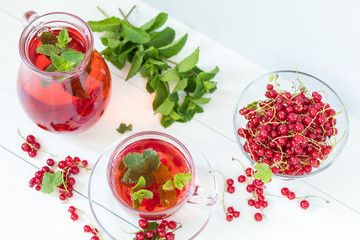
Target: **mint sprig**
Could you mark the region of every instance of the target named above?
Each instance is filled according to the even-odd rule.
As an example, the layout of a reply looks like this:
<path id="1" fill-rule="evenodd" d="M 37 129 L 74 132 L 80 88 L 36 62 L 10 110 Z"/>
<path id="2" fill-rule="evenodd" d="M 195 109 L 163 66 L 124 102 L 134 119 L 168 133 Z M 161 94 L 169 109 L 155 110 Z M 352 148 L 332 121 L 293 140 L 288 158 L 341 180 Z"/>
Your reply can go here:
<path id="1" fill-rule="evenodd" d="M 60 32 L 58 36 L 56 36 L 49 32 L 42 32 L 40 39 L 42 43 L 36 50 L 37 53 L 42 54 L 49 56 L 52 62 L 46 69 L 47 72 L 60 71 L 66 72 L 71 70 L 81 63 L 84 57 L 84 54 L 66 46 L 73 40 L 69 36 L 67 29 L 63 28 Z M 63 81 L 67 78 L 61 78 L 57 81 Z M 47 86 L 42 85 L 46 88 Z"/>
<path id="2" fill-rule="evenodd" d="M 147 79 L 146 89 L 150 93 L 155 93 L 155 97 L 153 103 L 153 109 L 155 114 L 161 114 L 161 125 L 167 128 L 175 122 L 187 122 L 191 120 L 196 113 L 201 113 L 204 111 L 201 105 L 207 104 L 211 99 L 203 96 L 215 91 L 217 87 L 215 82 L 211 81 L 219 71 L 218 66 L 209 72 L 205 72 L 197 67 L 199 56 L 199 47 L 194 52 L 178 63 L 169 59 L 179 53 L 185 45 L 188 36 L 187 34 L 175 41 L 175 30 L 169 27 L 159 30 L 166 22 L 168 17 L 167 13 L 161 13 L 140 27 L 133 26 L 127 20 L 129 13 L 122 19 L 115 17 L 109 17 L 100 21 L 89 21 L 88 24 L 93 32 L 105 32 L 101 38 L 102 44 L 106 47 L 101 53 L 107 61 L 109 61 L 115 66 L 120 69 L 124 68 L 127 61 L 131 64 L 126 80 L 129 80 L 140 71 L 142 77 Z"/>

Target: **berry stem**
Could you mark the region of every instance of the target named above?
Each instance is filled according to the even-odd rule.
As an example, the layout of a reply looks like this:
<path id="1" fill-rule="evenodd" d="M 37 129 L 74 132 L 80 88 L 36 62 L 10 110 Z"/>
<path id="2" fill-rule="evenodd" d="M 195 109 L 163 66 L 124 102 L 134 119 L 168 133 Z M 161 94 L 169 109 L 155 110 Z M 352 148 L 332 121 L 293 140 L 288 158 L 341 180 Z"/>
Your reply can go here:
<path id="1" fill-rule="evenodd" d="M 51 153 L 41 149 L 37 148 L 30 143 L 26 141 L 25 137 L 21 134 L 19 129 L 17 129 L 18 133 L 20 136 L 25 142 L 27 144 L 38 151 L 40 151 L 48 154 L 52 156 L 52 157 L 56 157 L 58 156 Z"/>
<path id="2" fill-rule="evenodd" d="M 182 228 L 182 224 L 179 222 L 177 222 L 179 225 L 177 228 L 172 231 L 173 232 L 177 231 L 178 229 Z"/>
<path id="3" fill-rule="evenodd" d="M 96 229 L 92 222 L 91 218 L 84 212 L 77 208 L 76 209 L 77 211 L 85 215 L 88 219 L 90 223 L 90 225 L 92 229 Z M 97 235 L 100 239 L 105 240 L 102 236 L 102 234 L 101 236 L 97 230 L 96 233 L 96 237 Z"/>
<path id="4" fill-rule="evenodd" d="M 302 196 L 294 198 L 297 199 L 302 199 L 309 198 L 313 197 L 322 199 L 323 200 L 327 203 L 330 203 L 330 201 L 322 197 L 314 195 L 309 195 L 305 196 Z M 270 194 L 262 194 L 265 196 L 269 196 L 281 198 L 287 198 L 286 196 L 282 196 Z"/>
<path id="5" fill-rule="evenodd" d="M 224 188 L 222 194 L 222 204 L 223 210 L 225 214 L 226 217 L 227 215 L 227 213 L 224 201 L 225 196 L 226 184 L 226 179 L 223 173 L 217 170 L 214 170 L 214 172 L 216 172 L 222 175 L 222 176 L 224 180 Z"/>

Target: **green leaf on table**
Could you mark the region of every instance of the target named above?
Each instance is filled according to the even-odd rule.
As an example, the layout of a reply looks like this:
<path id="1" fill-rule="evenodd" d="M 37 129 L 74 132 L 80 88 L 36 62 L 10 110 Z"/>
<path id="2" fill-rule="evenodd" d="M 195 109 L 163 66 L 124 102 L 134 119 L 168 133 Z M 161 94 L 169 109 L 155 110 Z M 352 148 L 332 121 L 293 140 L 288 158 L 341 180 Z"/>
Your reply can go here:
<path id="1" fill-rule="evenodd" d="M 206 93 L 211 93 L 215 91 L 217 87 L 217 83 L 216 82 L 208 81 L 204 81 L 203 84 L 204 89 Z"/>
<path id="2" fill-rule="evenodd" d="M 111 32 L 115 32 L 121 22 L 121 19 L 116 17 L 111 17 L 100 21 L 88 21 L 87 23 L 93 32 L 102 32 L 106 31 Z"/>
<path id="3" fill-rule="evenodd" d="M 152 46 L 156 48 L 162 47 L 167 45 L 171 43 L 174 40 L 175 36 L 175 32 L 172 28 L 168 27 L 159 32 L 154 32 L 150 34 L 151 40 L 144 45 L 149 46 L 147 47 Z"/>
<path id="4" fill-rule="evenodd" d="M 168 64 L 164 61 L 154 59 L 150 58 L 149 60 L 148 58 L 148 63 L 151 64 L 155 65 L 161 70 L 166 70 L 168 68 Z"/>
<path id="5" fill-rule="evenodd" d="M 41 189 L 42 192 L 49 194 L 53 192 L 53 188 L 61 185 L 63 181 L 61 171 L 58 171 L 54 173 L 49 172 L 45 172 L 43 176 L 42 184 Z"/>
<path id="6" fill-rule="evenodd" d="M 49 32 L 42 32 L 41 37 L 40 35 L 40 39 L 42 43 L 42 44 L 46 44 L 55 45 L 57 42 L 58 41 L 56 36 L 53 34 Z"/>
<path id="7" fill-rule="evenodd" d="M 198 61 L 199 57 L 199 49 L 198 47 L 195 51 L 183 60 L 177 65 L 177 68 L 180 73 L 189 71 L 189 70 L 193 69 L 196 65 Z"/>
<path id="8" fill-rule="evenodd" d="M 70 38 L 68 32 L 66 28 L 63 28 L 60 32 L 58 36 L 57 37 L 58 43 L 57 41 L 56 46 L 61 47 L 59 48 L 63 48 L 67 47 L 68 43 L 71 42 L 72 38 Z"/>
<path id="9" fill-rule="evenodd" d="M 132 65 L 131 65 L 130 69 L 126 78 L 126 80 L 128 80 L 132 77 L 139 71 L 141 66 L 143 62 L 143 58 L 145 54 L 144 50 L 143 49 L 142 44 L 141 46 L 135 54 L 135 55 L 132 61 Z"/>
<path id="10" fill-rule="evenodd" d="M 254 178 L 260 180 L 264 183 L 269 183 L 273 176 L 273 173 L 269 167 L 269 165 L 264 163 L 259 163 L 255 165 L 255 168 L 257 172 L 254 174 Z"/>
<path id="11" fill-rule="evenodd" d="M 168 180 L 163 186 L 162 188 L 165 190 L 170 191 L 175 189 L 175 188 L 174 184 L 172 180 Z"/>
<path id="12" fill-rule="evenodd" d="M 128 124 L 122 123 L 121 123 L 119 127 L 116 129 L 119 133 L 123 134 L 128 131 L 132 131 L 133 127 L 132 124 L 126 125 Z"/>
<path id="13" fill-rule="evenodd" d="M 151 19 L 151 20 L 140 27 L 143 31 L 144 30 L 148 32 L 151 32 L 156 30 L 162 26 L 164 25 L 168 18 L 168 14 L 161 12 L 155 18 Z"/>
<path id="14" fill-rule="evenodd" d="M 210 98 L 200 98 L 198 99 L 191 99 L 192 102 L 199 104 L 206 104 L 212 99 Z"/>
<path id="15" fill-rule="evenodd" d="M 51 54 L 56 54 L 57 56 L 60 52 L 60 49 L 54 45 L 48 44 L 43 44 L 39 46 L 36 50 L 37 53 L 46 55 L 47 56 L 51 56 Z"/>
<path id="16" fill-rule="evenodd" d="M 122 67 L 119 69 L 121 69 L 125 66 L 128 55 L 135 47 L 132 47 L 128 49 L 123 52 L 119 55 L 118 60 Z"/>
<path id="17" fill-rule="evenodd" d="M 210 80 L 215 77 L 215 76 L 219 71 L 219 69 L 216 65 L 215 69 L 211 70 L 213 71 L 207 72 L 200 72 L 199 75 L 200 78 L 206 81 Z"/>
<path id="18" fill-rule="evenodd" d="M 192 97 L 192 99 L 198 99 L 200 98 L 204 95 L 203 88 L 204 90 L 203 86 L 203 82 L 202 82 L 200 77 L 198 75 L 195 80 L 196 86 L 194 93 Z"/>
<path id="19" fill-rule="evenodd" d="M 134 42 L 135 43 L 145 43 L 149 41 L 151 39 L 149 34 L 145 31 L 140 28 L 138 28 L 127 23 L 128 22 L 123 22 L 122 27 L 123 25 L 122 32 L 123 36 L 130 41 Z"/>
<path id="20" fill-rule="evenodd" d="M 166 86 L 164 82 L 160 81 L 157 81 L 157 84 L 155 88 L 156 94 L 153 103 L 153 110 L 155 111 L 167 98 L 169 94 Z"/>
<path id="21" fill-rule="evenodd" d="M 247 105 L 248 110 L 249 109 L 253 109 L 256 110 L 257 108 L 257 104 L 258 106 L 259 101 L 255 101 Z"/>
<path id="22" fill-rule="evenodd" d="M 175 86 L 173 90 L 173 92 L 176 92 L 183 91 L 186 87 L 188 83 L 188 79 L 186 78 L 182 78 L 184 79 L 180 79 Z"/>
<path id="23" fill-rule="evenodd" d="M 125 174 L 122 180 L 125 182 L 137 183 L 142 176 L 146 182 L 146 187 L 151 186 L 153 180 L 152 173 L 158 168 L 160 161 L 160 157 L 157 152 L 151 149 L 146 149 L 148 150 L 143 151 L 142 155 L 138 153 L 130 153 L 123 157 L 123 161 L 125 165 L 128 169 Z"/>
<path id="24" fill-rule="evenodd" d="M 159 48 L 159 54 L 164 57 L 167 58 L 169 58 L 177 54 L 181 51 L 185 44 L 187 40 L 187 36 L 188 36 L 187 34 L 183 36 L 183 37 L 176 41 L 166 46 Z"/>
<path id="25" fill-rule="evenodd" d="M 174 184 L 177 189 L 182 190 L 191 179 L 192 178 L 192 174 L 189 174 L 179 173 L 175 175 L 174 176 Z"/>
<path id="26" fill-rule="evenodd" d="M 161 75 L 160 76 L 160 80 L 164 82 L 168 82 L 174 80 L 180 79 L 180 77 L 175 68 L 171 69 L 167 71 Z"/>
<path id="27" fill-rule="evenodd" d="M 170 114 L 175 105 L 175 102 L 171 101 L 168 97 L 156 110 L 155 108 L 155 113 L 159 113 L 165 115 L 166 115 Z"/>

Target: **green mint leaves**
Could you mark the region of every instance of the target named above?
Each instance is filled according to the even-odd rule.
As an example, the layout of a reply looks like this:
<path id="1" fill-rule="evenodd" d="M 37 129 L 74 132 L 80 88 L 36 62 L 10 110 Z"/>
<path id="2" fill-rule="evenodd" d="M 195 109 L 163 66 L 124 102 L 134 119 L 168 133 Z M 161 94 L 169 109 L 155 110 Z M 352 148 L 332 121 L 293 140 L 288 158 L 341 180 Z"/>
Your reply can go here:
<path id="1" fill-rule="evenodd" d="M 146 181 L 144 177 L 142 176 L 141 176 L 138 181 L 136 185 L 131 189 L 131 193 L 133 201 L 133 207 L 134 209 L 138 209 L 139 208 L 141 203 L 144 198 L 147 199 L 152 199 L 153 197 L 153 193 L 150 191 L 145 189 L 141 189 L 144 188 L 146 185 Z"/>
<path id="2" fill-rule="evenodd" d="M 255 169 L 258 171 L 254 174 L 254 178 L 260 180 L 262 180 L 262 182 L 267 183 L 272 179 L 273 175 L 273 173 L 269 167 L 269 164 L 259 163 L 255 165 Z"/>
<path id="3" fill-rule="evenodd" d="M 42 32 L 40 39 L 42 43 L 36 50 L 37 53 L 42 54 L 49 56 L 52 62 L 46 69 L 47 72 L 60 71 L 66 72 L 71 70 L 81 63 L 84 57 L 84 54 L 66 46 L 73 40 L 69 36 L 67 29 L 63 28 L 60 32 L 58 36 L 56 36 L 49 32 Z M 65 80 L 67 78 L 60 78 L 59 81 Z M 43 87 L 47 87 L 44 81 Z"/>
<path id="4" fill-rule="evenodd" d="M 191 120 L 196 113 L 201 113 L 204 111 L 201 105 L 207 104 L 211 99 L 203 95 L 215 92 L 218 83 L 211 81 L 219 71 L 218 66 L 209 72 L 205 72 L 197 67 L 199 56 L 199 47 L 194 52 L 178 63 L 172 61 L 168 58 L 175 56 L 182 50 L 186 43 L 188 36 L 187 34 L 176 40 L 175 37 L 176 33 L 172 28 L 168 27 L 159 30 L 166 22 L 169 16 L 165 13 L 159 13 L 156 17 L 139 27 L 134 26 L 129 23 L 126 18 L 122 19 L 116 17 L 112 17 L 99 21 L 89 21 L 88 24 L 93 32 L 105 32 L 101 38 L 102 44 L 106 47 L 101 53 L 106 60 L 110 62 L 119 69 L 123 69 L 128 61 L 131 65 L 126 80 L 130 79 L 140 72 L 142 77 L 147 79 L 146 89 L 150 93 L 155 93 L 155 97 L 153 103 L 153 109 L 155 114 L 161 114 L 161 125 L 167 128 L 175 122 L 187 122 Z"/>
<path id="5" fill-rule="evenodd" d="M 132 124 L 126 125 L 128 124 L 122 123 L 121 122 L 120 126 L 115 130 L 121 134 L 123 134 L 128 131 L 132 131 L 133 127 Z"/>
<path id="6" fill-rule="evenodd" d="M 169 180 L 163 185 L 163 189 L 169 191 L 173 190 L 176 188 L 180 190 L 184 190 L 183 189 L 191 179 L 192 178 L 192 174 L 189 174 L 179 173 L 175 175 L 174 176 L 174 180 Z"/>
<path id="7" fill-rule="evenodd" d="M 138 153 L 130 153 L 123 157 L 123 161 L 125 165 L 128 169 L 123 177 L 122 181 L 127 182 L 133 183 L 137 183 L 142 176 L 145 180 L 146 184 L 145 186 L 147 187 L 151 186 L 153 182 L 153 178 L 152 174 L 158 167 L 160 163 L 160 157 L 155 151 L 151 149 L 146 149 L 148 150 L 143 151 L 142 155 Z"/>
<path id="8" fill-rule="evenodd" d="M 41 189 L 42 192 L 49 194 L 53 192 L 53 188 L 61 185 L 63 181 L 62 180 L 62 176 L 61 171 L 58 171 L 54 173 L 46 172 L 44 174 Z"/>

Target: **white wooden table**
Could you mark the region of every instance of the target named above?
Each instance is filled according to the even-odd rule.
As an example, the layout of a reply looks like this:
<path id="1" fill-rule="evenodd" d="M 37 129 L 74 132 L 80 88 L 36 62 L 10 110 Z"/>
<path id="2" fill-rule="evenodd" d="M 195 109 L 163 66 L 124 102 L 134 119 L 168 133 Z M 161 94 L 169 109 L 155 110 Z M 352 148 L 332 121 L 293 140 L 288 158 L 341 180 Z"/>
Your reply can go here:
<path id="1" fill-rule="evenodd" d="M 105 148 L 121 136 L 115 130 L 121 122 L 133 123 L 134 131 L 153 130 L 164 131 L 187 139 L 200 148 L 211 163 L 214 169 L 218 169 L 234 179 L 242 173 L 240 166 L 230 161 L 233 155 L 247 162 L 235 142 L 232 127 L 232 117 L 234 105 L 239 94 L 247 82 L 268 71 L 180 23 L 169 18 L 168 24 L 177 30 L 178 36 L 189 32 L 189 41 L 179 58 L 186 56 L 197 46 L 201 47 L 199 65 L 204 69 L 209 70 L 217 64 L 221 70 L 216 79 L 219 83 L 210 103 L 205 106 L 205 112 L 195 117 L 191 122 L 184 124 L 176 124 L 165 130 L 160 125 L 158 116 L 153 114 L 151 106 L 153 96 L 146 92 L 144 79 L 138 76 L 127 82 L 123 81 L 128 69 L 120 71 L 110 65 L 113 81 L 112 97 L 109 107 L 99 122 L 88 131 L 75 135 L 57 135 L 41 130 L 30 121 L 21 108 L 17 99 L 16 84 L 17 70 L 21 60 L 18 51 L 18 41 L 22 30 L 21 17 L 25 11 L 32 9 L 41 14 L 54 11 L 63 11 L 73 13 L 85 20 L 99 20 L 104 17 L 96 10 L 97 4 L 112 14 L 117 14 L 118 7 L 128 11 L 134 3 L 138 6 L 129 19 L 137 25 L 156 15 L 157 11 L 139 1 L 78 1 L 62 0 L 60 6 L 45 0 L 20 1 L 0 0 L 0 37 L 1 54 L 0 69 L 2 74 L 0 92 L 0 167 L 3 171 L 0 175 L 0 235 L 2 239 L 90 239 L 89 235 L 83 233 L 82 227 L 89 222 L 83 216 L 76 222 L 72 222 L 67 211 L 70 204 L 90 213 L 87 195 L 87 188 L 89 173 L 82 173 L 78 178 L 76 186 L 77 191 L 69 204 L 61 204 L 56 194 L 46 195 L 29 188 L 28 182 L 38 168 L 43 166 L 48 156 L 39 152 L 38 157 L 31 159 L 20 148 L 23 141 L 17 134 L 18 127 L 24 135 L 34 134 L 45 149 L 56 153 L 60 159 L 68 155 L 76 155 L 88 160 L 91 166 Z M 319 195 L 331 201 L 329 205 L 318 199 L 310 199 L 310 208 L 305 211 L 300 208 L 298 202 L 275 198 L 269 198 L 269 207 L 264 210 L 268 218 L 257 224 L 253 219 L 255 209 L 247 206 L 246 201 L 248 195 L 243 186 L 237 188 L 236 194 L 226 199 L 227 205 L 232 205 L 241 212 L 241 217 L 230 223 L 226 222 L 220 201 L 208 225 L 197 239 L 336 239 L 359 238 L 360 210 L 359 172 L 360 164 L 357 154 L 359 145 L 360 121 L 350 116 L 350 138 L 341 156 L 335 164 L 322 174 L 304 180 L 284 182 L 275 178 L 266 190 L 279 195 L 281 187 L 287 186 L 300 195 Z M 99 35 L 95 34 L 97 49 L 102 49 L 99 39 Z M 220 192 L 223 186 L 222 177 L 217 177 Z"/>

